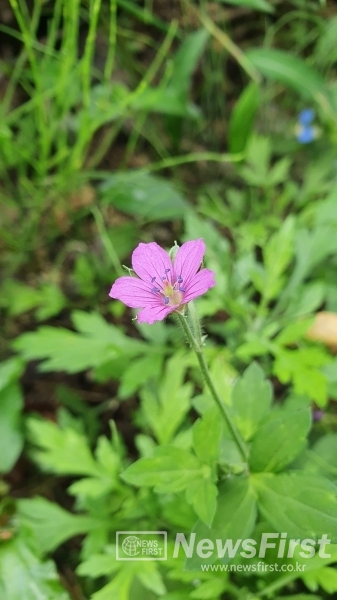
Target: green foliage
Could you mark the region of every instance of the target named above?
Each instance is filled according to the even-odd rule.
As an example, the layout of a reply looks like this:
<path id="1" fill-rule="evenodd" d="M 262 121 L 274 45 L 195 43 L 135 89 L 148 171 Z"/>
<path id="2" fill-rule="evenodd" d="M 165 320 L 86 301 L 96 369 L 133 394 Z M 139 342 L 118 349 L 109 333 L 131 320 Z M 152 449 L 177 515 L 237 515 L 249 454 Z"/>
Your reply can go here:
<path id="1" fill-rule="evenodd" d="M 33 552 L 29 545 L 22 538 L 16 538 L 7 542 L 0 547 L 0 591 L 3 598 L 7 598 L 11 600 L 22 600 L 23 596 L 26 600 L 36 600 L 37 597 L 46 598 L 49 600 L 70 600 L 70 596 L 59 581 L 55 565 L 51 560 L 43 560 Z"/>
<path id="2" fill-rule="evenodd" d="M 217 0 L 220 2 L 225 2 L 234 6 L 247 7 L 256 10 L 268 13 L 274 12 L 274 7 L 266 0 Z"/>
<path id="3" fill-rule="evenodd" d="M 299 472 L 292 472 L 277 475 L 271 474 L 261 474 L 254 476 L 252 481 L 258 495 L 258 505 L 262 514 L 277 531 L 285 531 L 294 539 L 304 539 L 308 538 L 316 540 L 327 532 L 332 543 L 336 543 L 337 535 L 337 489 L 335 485 L 323 478 Z"/>
<path id="4" fill-rule="evenodd" d="M 261 472 L 266 471 L 277 472 L 293 461 L 302 449 L 305 444 L 307 436 L 311 427 L 311 420 L 310 411 L 307 407 L 300 410 L 294 411 L 280 409 L 276 409 L 272 412 L 264 419 L 252 441 L 250 463 L 252 470 L 256 472 Z"/>
<path id="5" fill-rule="evenodd" d="M 36 497 L 32 499 L 23 499 L 18 502 L 18 507 L 17 515 L 20 526 L 28 530 L 37 547 L 41 553 L 45 553 L 53 551 L 66 540 L 79 534 L 85 533 L 89 530 L 96 528 L 100 523 L 89 517 L 74 515 L 64 510 L 56 504 L 40 497 Z"/>
<path id="6" fill-rule="evenodd" d="M 161 178 L 141 171 L 129 171 L 125 173 L 118 173 L 110 176 L 104 183 L 101 188 L 104 205 L 111 204 L 122 211 L 147 221 L 165 220 L 175 218 L 179 218 L 183 216 L 186 205 L 185 201 L 180 193 L 174 189 L 173 185 Z"/>
<path id="7" fill-rule="evenodd" d="M 321 96 L 326 95 L 325 81 L 318 72 L 307 64 L 302 59 L 282 51 L 269 48 L 249 50 L 246 55 L 254 65 L 266 77 L 282 83 L 288 87 L 295 89 L 299 94 L 303 95 L 306 99 L 310 98 L 319 101 Z"/>
<path id="8" fill-rule="evenodd" d="M 193 3 L 58 0 L 53 3 L 10 0 L 11 13 L 0 25 L 5 47 L 1 60 L 0 190 L 1 286 L 0 445 L 0 516 L 0 598 L 6 600 L 68 600 L 73 596 L 95 600 L 186 600 L 190 598 L 216 600 L 320 600 L 336 594 L 337 528 L 337 420 L 336 415 L 337 383 L 335 351 L 337 223 L 336 200 L 337 87 L 334 81 L 336 22 L 332 5 L 327 22 L 323 3 L 233 0 Z M 155 241 L 165 248 L 202 237 L 206 245 L 205 267 L 215 272 L 216 285 L 197 301 L 190 323 L 208 364 L 214 391 L 196 357 L 171 319 L 151 325 L 137 323 L 129 309 L 107 298 L 111 283 L 122 274 L 137 243 Z M 116 559 L 116 532 L 167 531 L 169 556 L 163 562 Z M 291 556 L 279 556 L 277 547 L 250 558 L 240 553 L 247 537 L 259 544 L 267 532 L 275 536 L 316 540 L 315 557 L 302 556 L 298 545 Z M 330 313 L 330 324 L 313 342 L 309 332 L 321 311 Z M 303 109 L 314 109 L 310 141 L 303 144 Z M 175 533 L 183 532 L 192 551 L 175 553 Z M 326 557 L 317 554 L 323 536 L 331 538 Z M 208 551 L 218 540 L 223 557 Z M 56 564 L 47 557 L 54 552 Z"/>
<path id="9" fill-rule="evenodd" d="M 263 371 L 256 363 L 252 363 L 246 370 L 241 378 L 237 380 L 233 388 L 232 395 L 232 399 L 233 413 L 236 419 L 236 423 L 245 439 L 250 439 L 255 432 L 261 420 L 269 410 L 272 397 L 272 391 L 270 382 L 265 380 Z"/>
<path id="10" fill-rule="evenodd" d="M 167 444 L 171 441 L 178 428 L 183 421 L 190 407 L 190 401 L 192 393 L 192 386 L 189 384 L 182 384 L 186 369 L 186 362 L 181 354 L 178 353 L 167 362 L 166 369 L 159 386 L 149 385 L 141 390 L 141 404 L 144 417 L 154 434 L 159 444 Z"/>
<path id="11" fill-rule="evenodd" d="M 248 140 L 251 135 L 256 115 L 260 102 L 260 90 L 256 83 L 251 83 L 243 92 L 237 102 L 232 112 L 229 124 L 228 141 L 230 151 L 234 153 L 244 151 Z"/>
<path id="12" fill-rule="evenodd" d="M 15 340 L 13 346 L 25 360 L 40 359 L 46 359 L 40 366 L 40 371 L 48 371 L 57 370 L 72 373 L 104 365 L 118 358 L 122 355 L 130 358 L 139 355 L 145 347 L 142 342 L 130 339 L 122 333 L 120 329 L 107 323 L 97 312 L 87 313 L 80 311 L 75 311 L 72 316 L 73 322 L 78 332 L 77 334 L 67 329 L 44 326 L 34 332 L 24 334 Z"/>
<path id="13" fill-rule="evenodd" d="M 22 422 L 23 397 L 21 389 L 17 381 L 23 370 L 23 365 L 19 359 L 13 358 L 0 364 L 0 473 L 5 473 L 11 470 L 20 454 L 22 450 L 24 441 Z"/>

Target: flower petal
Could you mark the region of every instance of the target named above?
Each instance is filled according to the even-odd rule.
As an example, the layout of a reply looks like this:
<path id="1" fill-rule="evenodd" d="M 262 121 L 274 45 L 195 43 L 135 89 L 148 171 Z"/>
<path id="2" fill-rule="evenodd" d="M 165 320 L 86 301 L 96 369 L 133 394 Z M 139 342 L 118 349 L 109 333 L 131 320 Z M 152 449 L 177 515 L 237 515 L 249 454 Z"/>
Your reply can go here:
<path id="1" fill-rule="evenodd" d="M 162 320 L 170 314 L 176 307 L 170 307 L 157 305 L 155 306 L 149 306 L 143 309 L 138 313 L 137 317 L 139 323 L 145 323 L 152 324 L 156 321 Z"/>
<path id="2" fill-rule="evenodd" d="M 113 298 L 121 301 L 127 306 L 133 308 L 141 308 L 149 304 L 156 304 L 156 296 L 151 291 L 151 284 L 148 284 L 138 278 L 129 276 L 124 276 L 117 279 L 112 286 L 109 296 Z"/>
<path id="3" fill-rule="evenodd" d="M 174 269 L 175 279 L 182 277 L 183 281 L 182 286 L 186 289 L 188 286 L 191 279 L 197 272 L 200 268 L 205 251 L 205 245 L 203 239 L 189 241 L 183 244 L 179 249 L 174 260 Z"/>
<path id="4" fill-rule="evenodd" d="M 143 281 L 151 283 L 154 277 L 156 277 L 155 285 L 162 287 L 162 278 L 166 276 L 169 282 L 171 282 L 171 274 L 173 269 L 170 257 L 157 243 L 152 242 L 150 243 L 140 243 L 134 251 L 132 255 L 132 268 Z"/>
<path id="5" fill-rule="evenodd" d="M 215 285 L 214 272 L 207 269 L 203 269 L 193 277 L 190 281 L 183 298 L 183 302 L 184 304 L 191 301 L 197 297 L 205 293 L 212 287 Z"/>

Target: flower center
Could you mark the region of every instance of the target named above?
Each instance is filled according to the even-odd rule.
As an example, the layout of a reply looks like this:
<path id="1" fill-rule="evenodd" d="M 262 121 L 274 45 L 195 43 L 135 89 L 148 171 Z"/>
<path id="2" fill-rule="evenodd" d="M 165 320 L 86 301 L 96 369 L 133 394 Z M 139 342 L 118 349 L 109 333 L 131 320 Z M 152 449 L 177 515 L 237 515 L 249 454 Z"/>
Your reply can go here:
<path id="1" fill-rule="evenodd" d="M 176 281 L 172 284 L 169 279 L 169 275 L 170 269 L 166 269 L 164 276 L 159 278 L 155 277 L 150 278 L 153 285 L 151 292 L 155 295 L 160 299 L 162 303 L 168 306 L 179 306 L 182 302 L 185 291 L 185 287 L 182 287 L 183 282 L 183 278 L 180 276 L 177 277 Z M 156 281 L 160 278 L 160 282 Z"/>

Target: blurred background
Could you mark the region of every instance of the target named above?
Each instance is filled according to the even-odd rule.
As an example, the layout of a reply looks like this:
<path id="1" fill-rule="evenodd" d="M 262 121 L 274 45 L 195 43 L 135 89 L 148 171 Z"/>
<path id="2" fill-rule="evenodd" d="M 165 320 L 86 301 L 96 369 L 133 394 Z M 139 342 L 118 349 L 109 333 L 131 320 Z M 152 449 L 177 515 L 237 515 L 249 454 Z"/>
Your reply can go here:
<path id="1" fill-rule="evenodd" d="M 197 395 L 202 394 L 202 385 L 189 352 L 181 353 L 181 337 L 171 322 L 140 326 L 129 309 L 107 297 L 112 283 L 130 264 L 130 254 L 138 243 L 154 241 L 168 249 L 175 243 L 203 237 L 207 245 L 206 265 L 215 271 L 217 284 L 197 305 L 210 341 L 205 353 L 225 395 L 236 375 L 256 358 L 272 382 L 276 401 L 309 407 L 315 421 L 313 444 L 321 434 L 326 440 L 318 453 L 332 479 L 336 479 L 337 433 L 337 278 L 337 4 L 330 0 L 0 0 L 0 474 L 0 600 L 84 600 L 219 598 L 256 599 L 264 588 L 268 597 L 316 600 L 337 594 L 336 570 L 319 564 L 316 576 L 288 581 L 253 577 L 233 583 L 207 575 L 200 586 L 188 575 L 166 585 L 152 567 L 143 575 L 122 571 L 109 583 L 116 566 L 96 557 L 111 543 L 118 524 L 131 529 L 130 520 L 142 521 L 144 528 L 174 528 L 194 522 L 193 515 L 169 498 L 158 505 L 153 497 L 120 483 L 118 475 L 129 460 L 150 454 L 155 441 L 172 439 L 158 433 L 143 391 L 162 384 L 182 409 L 171 434 L 182 436 L 177 445 L 189 445 L 182 425 L 189 411 L 180 395 L 188 372 Z M 121 504 L 129 513 L 116 521 Z M 174 419 L 168 408 L 164 420 Z"/>

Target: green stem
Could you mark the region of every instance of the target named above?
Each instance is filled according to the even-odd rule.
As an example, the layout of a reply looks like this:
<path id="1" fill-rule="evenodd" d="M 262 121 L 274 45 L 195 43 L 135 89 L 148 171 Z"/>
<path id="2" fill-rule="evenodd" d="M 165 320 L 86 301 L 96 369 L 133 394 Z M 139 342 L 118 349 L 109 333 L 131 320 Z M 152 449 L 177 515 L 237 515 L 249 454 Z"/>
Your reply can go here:
<path id="1" fill-rule="evenodd" d="M 248 456 L 246 446 L 232 419 L 230 414 L 225 404 L 221 400 L 216 390 L 210 375 L 208 367 L 201 345 L 201 340 L 198 342 L 191 329 L 187 318 L 176 312 L 180 323 L 189 342 L 197 357 L 202 374 L 214 400 L 218 407 L 231 433 L 241 455 L 244 461 L 247 462 Z"/>

